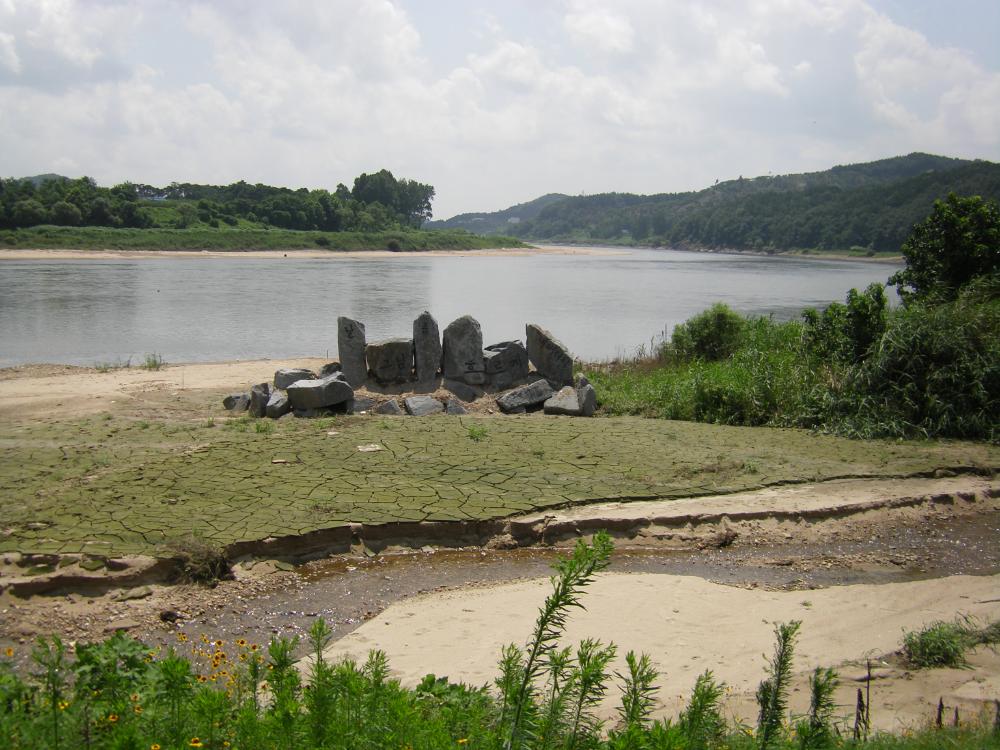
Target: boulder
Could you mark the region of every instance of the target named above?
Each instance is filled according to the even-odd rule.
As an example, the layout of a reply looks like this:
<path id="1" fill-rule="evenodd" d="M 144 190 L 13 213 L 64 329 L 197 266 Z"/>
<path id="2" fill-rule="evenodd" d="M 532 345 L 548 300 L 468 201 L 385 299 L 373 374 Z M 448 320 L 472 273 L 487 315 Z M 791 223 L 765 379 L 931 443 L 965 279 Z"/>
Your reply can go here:
<path id="1" fill-rule="evenodd" d="M 513 383 L 517 382 L 527 376 L 529 371 L 529 362 L 526 349 L 520 341 L 508 341 L 488 346 L 484 351 L 485 366 L 488 380 L 499 389 L 509 388 Z"/>
<path id="2" fill-rule="evenodd" d="M 468 410 L 463 406 L 461 402 L 454 398 L 449 398 L 445 406 L 445 412 L 450 415 L 463 415 L 468 414 Z"/>
<path id="3" fill-rule="evenodd" d="M 314 379 L 318 376 L 308 369 L 300 368 L 281 368 L 276 371 L 274 375 L 274 386 L 279 389 L 283 390 L 293 383 L 302 380 Z"/>
<path id="4" fill-rule="evenodd" d="M 293 408 L 292 412 L 293 418 L 308 419 L 331 416 L 332 413 L 330 409 L 325 407 L 321 408 Z"/>
<path id="5" fill-rule="evenodd" d="M 461 381 L 449 380 L 443 380 L 442 387 L 449 391 L 462 401 L 471 402 L 475 400 L 479 394 L 477 390 Z"/>
<path id="6" fill-rule="evenodd" d="M 545 414 L 553 414 L 573 416 L 579 416 L 581 413 L 580 403 L 577 390 L 572 386 L 564 386 L 554 395 L 545 401 L 543 406 Z"/>
<path id="7" fill-rule="evenodd" d="M 526 328 L 527 350 L 528 357 L 540 374 L 559 385 L 569 385 L 573 383 L 573 360 L 566 347 L 547 330 L 535 324 L 528 324 Z"/>
<path id="8" fill-rule="evenodd" d="M 413 363 L 413 341 L 409 339 L 403 339 L 397 338 L 368 344 L 365 351 L 370 372 L 376 381 L 383 385 L 408 382 L 412 379 Z"/>
<path id="9" fill-rule="evenodd" d="M 384 402 L 376 407 L 374 411 L 376 414 L 385 415 L 402 415 L 403 411 L 395 399 Z"/>
<path id="10" fill-rule="evenodd" d="M 319 372 L 319 376 L 320 378 L 328 376 L 342 370 L 341 365 L 339 361 L 333 361 L 324 365 L 323 365 Z"/>
<path id="11" fill-rule="evenodd" d="M 583 386 L 577 388 L 578 402 L 579 400 L 581 411 L 581 416 L 590 417 L 595 413 L 597 404 L 596 395 L 596 390 L 586 381 Z"/>
<path id="12" fill-rule="evenodd" d="M 373 407 L 375 402 L 372 398 L 364 397 L 356 397 L 344 403 L 346 414 L 351 415 L 369 412 Z"/>
<path id="13" fill-rule="evenodd" d="M 365 327 L 361 322 L 342 316 L 338 318 L 338 351 L 342 370 L 351 386 L 356 387 L 363 385 L 367 377 L 367 367 L 365 359 L 366 340 Z"/>
<path id="14" fill-rule="evenodd" d="M 266 412 L 266 407 L 271 395 L 271 387 L 269 383 L 261 383 L 251 387 L 250 393 L 249 412 L 253 417 L 264 417 Z"/>
<path id="15" fill-rule="evenodd" d="M 429 312 L 425 311 L 413 321 L 413 344 L 416 380 L 420 382 L 427 382 L 434 379 L 438 372 L 442 361 L 442 348 L 439 327 L 435 319 Z"/>
<path id="16" fill-rule="evenodd" d="M 517 413 L 542 404 L 554 395 L 554 391 L 547 381 L 543 379 L 511 390 L 501 395 L 497 400 L 497 405 L 503 413 Z"/>
<path id="17" fill-rule="evenodd" d="M 408 397 L 404 399 L 405 408 L 407 413 L 413 416 L 423 416 L 441 413 L 444 409 L 444 405 L 438 400 L 430 396 L 421 395 Z"/>
<path id="18" fill-rule="evenodd" d="M 292 408 L 287 396 L 276 389 L 272 392 L 265 409 L 265 415 L 270 418 L 277 419 L 290 412 Z"/>
<path id="19" fill-rule="evenodd" d="M 294 410 L 313 410 L 336 405 L 352 399 L 354 395 L 354 391 L 344 377 L 343 373 L 336 373 L 325 378 L 304 380 L 291 384 L 287 390 L 288 398 Z"/>
<path id="20" fill-rule="evenodd" d="M 248 393 L 240 393 L 236 394 L 230 394 L 223 399 L 223 407 L 227 410 L 238 412 L 246 411 L 249 407 L 250 397 Z"/>
<path id="21" fill-rule="evenodd" d="M 482 348 L 482 334 L 480 324 L 470 316 L 464 316 L 450 323 L 443 333 L 443 342 L 442 369 L 444 377 L 454 380 L 460 380 L 472 385 L 481 385 L 486 382 L 485 367 Z"/>

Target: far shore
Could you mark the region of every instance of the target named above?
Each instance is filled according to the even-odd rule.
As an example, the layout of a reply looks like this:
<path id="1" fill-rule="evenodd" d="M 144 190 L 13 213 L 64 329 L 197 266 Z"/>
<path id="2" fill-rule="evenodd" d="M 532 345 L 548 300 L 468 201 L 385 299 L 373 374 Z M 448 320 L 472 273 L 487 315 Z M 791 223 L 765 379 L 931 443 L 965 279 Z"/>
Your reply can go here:
<path id="1" fill-rule="evenodd" d="M 0 260 L 34 260 L 142 259 L 157 258 L 278 258 L 343 260 L 421 257 L 442 257 L 449 256 L 472 257 L 510 257 L 540 255 L 574 255 L 589 256 L 623 254 L 628 252 L 629 248 L 615 249 L 579 246 L 558 246 L 544 245 L 517 248 L 411 251 L 367 250 L 335 251 L 316 249 L 284 250 L 175 250 L 67 249 L 0 249 Z"/>

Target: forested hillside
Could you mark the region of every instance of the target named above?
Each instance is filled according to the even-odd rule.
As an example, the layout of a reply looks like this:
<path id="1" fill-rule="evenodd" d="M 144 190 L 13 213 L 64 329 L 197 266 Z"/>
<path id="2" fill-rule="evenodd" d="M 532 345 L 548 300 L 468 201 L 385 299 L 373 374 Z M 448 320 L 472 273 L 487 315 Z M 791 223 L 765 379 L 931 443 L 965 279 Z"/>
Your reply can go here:
<path id="1" fill-rule="evenodd" d="M 521 203 L 504 210 L 490 213 L 464 213 L 448 219 L 428 222 L 425 227 L 429 229 L 460 229 L 479 234 L 511 234 L 513 228 L 523 222 L 535 219 L 544 208 L 567 198 L 565 194 L 551 193 L 525 203 Z"/>
<path id="2" fill-rule="evenodd" d="M 503 227 L 506 233 L 533 240 L 643 244 L 774 251 L 795 250 L 847 250 L 860 247 L 870 252 L 898 252 L 913 226 L 927 215 L 934 201 L 952 192 L 1000 200 L 1000 165 L 991 162 L 961 160 L 918 153 L 864 164 L 838 166 L 824 172 L 730 180 L 697 192 L 649 195 L 613 193 L 563 198 L 544 207 L 535 218 Z"/>

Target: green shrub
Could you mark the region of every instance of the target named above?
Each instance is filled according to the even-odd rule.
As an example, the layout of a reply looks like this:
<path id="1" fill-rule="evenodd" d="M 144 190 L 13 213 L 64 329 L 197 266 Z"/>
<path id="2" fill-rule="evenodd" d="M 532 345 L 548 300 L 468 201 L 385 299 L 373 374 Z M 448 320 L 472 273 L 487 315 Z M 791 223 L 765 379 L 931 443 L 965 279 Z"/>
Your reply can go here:
<path id="1" fill-rule="evenodd" d="M 966 667 L 965 651 L 969 645 L 969 635 L 966 627 L 959 623 L 938 621 L 918 631 L 905 632 L 903 642 L 904 655 L 911 664 L 919 668 L 940 667 Z"/>
<path id="2" fill-rule="evenodd" d="M 691 318 L 674 329 L 669 346 L 669 353 L 677 358 L 689 360 L 698 358 L 709 361 L 717 361 L 731 356 L 739 346 L 744 326 L 744 318 L 724 304 L 716 303 L 709 309 Z"/>

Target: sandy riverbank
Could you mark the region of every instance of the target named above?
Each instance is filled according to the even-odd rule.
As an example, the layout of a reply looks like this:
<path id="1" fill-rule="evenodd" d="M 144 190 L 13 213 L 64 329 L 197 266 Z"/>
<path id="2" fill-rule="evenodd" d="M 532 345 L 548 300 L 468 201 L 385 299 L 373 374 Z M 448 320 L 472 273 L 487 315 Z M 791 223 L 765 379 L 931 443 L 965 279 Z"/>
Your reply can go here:
<path id="1" fill-rule="evenodd" d="M 619 251 L 605 248 L 565 246 L 539 246 L 524 248 L 506 248 L 463 250 L 436 250 L 416 252 L 393 252 L 385 250 L 329 251 L 316 249 L 223 251 L 211 250 L 125 250 L 37 249 L 0 249 L 0 260 L 85 260 L 100 259 L 109 260 L 164 258 L 278 258 L 344 260 L 361 259 L 383 259 L 425 257 L 508 257 L 542 255 L 576 255 L 587 256 L 616 254 L 628 252 L 624 249 Z"/>
<path id="2" fill-rule="evenodd" d="M 775 622 L 803 621 L 795 661 L 797 680 L 791 703 L 792 712 L 804 712 L 809 703 L 804 674 L 819 666 L 839 666 L 844 683 L 837 695 L 844 714 L 849 713 L 866 656 L 875 656 L 879 679 L 873 689 L 873 721 L 877 727 L 897 729 L 927 721 L 941 695 L 949 706 L 960 705 L 966 718 L 1000 693 L 1000 656 L 985 649 L 974 657 L 975 670 L 933 670 L 914 672 L 879 659 L 899 648 L 902 633 L 937 620 L 950 620 L 960 613 L 980 618 L 1000 619 L 1000 576 L 966 576 L 880 585 L 855 585 L 803 591 L 763 591 L 720 585 L 691 575 L 601 574 L 584 594 L 585 611 L 573 611 L 563 642 L 570 645 L 588 637 L 618 644 L 619 652 L 611 670 L 622 671 L 627 650 L 649 653 L 659 673 L 660 715 L 676 715 L 689 695 L 696 677 L 707 669 L 733 689 L 726 710 L 747 721 L 755 719 L 754 691 L 764 675 L 764 655 L 772 651 Z M 497 659 L 505 643 L 525 643 L 539 606 L 551 588 L 546 578 L 481 588 L 468 588 L 417 597 L 394 605 L 330 647 L 326 655 L 333 660 L 347 655 L 363 660 L 370 648 L 385 650 L 394 675 L 410 686 L 430 672 L 475 685 L 489 684 L 497 674 Z M 598 712 L 610 719 L 619 698 L 615 689 Z"/>

